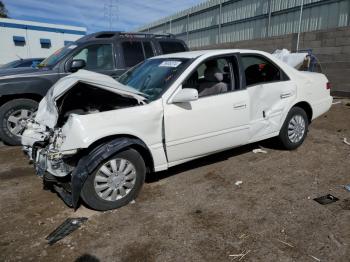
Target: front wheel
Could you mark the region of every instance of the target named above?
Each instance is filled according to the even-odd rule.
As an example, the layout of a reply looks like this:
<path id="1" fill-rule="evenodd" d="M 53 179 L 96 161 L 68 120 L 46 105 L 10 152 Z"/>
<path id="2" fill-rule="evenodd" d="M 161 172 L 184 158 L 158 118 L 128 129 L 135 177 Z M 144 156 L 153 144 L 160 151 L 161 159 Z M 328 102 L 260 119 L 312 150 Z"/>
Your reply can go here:
<path id="1" fill-rule="evenodd" d="M 123 151 L 102 162 L 92 174 L 87 179 L 82 189 L 81 196 L 85 203 L 90 207 L 96 210 L 104 211 L 121 207 L 127 204 L 136 198 L 145 180 L 146 169 L 144 161 L 140 154 L 135 149 L 129 149 L 124 151 Z"/>
<path id="2" fill-rule="evenodd" d="M 306 112 L 302 108 L 298 107 L 293 107 L 289 112 L 283 125 L 278 136 L 279 140 L 283 147 L 289 150 L 293 150 L 297 148 L 302 144 L 306 137 L 308 129 L 308 120 Z"/>

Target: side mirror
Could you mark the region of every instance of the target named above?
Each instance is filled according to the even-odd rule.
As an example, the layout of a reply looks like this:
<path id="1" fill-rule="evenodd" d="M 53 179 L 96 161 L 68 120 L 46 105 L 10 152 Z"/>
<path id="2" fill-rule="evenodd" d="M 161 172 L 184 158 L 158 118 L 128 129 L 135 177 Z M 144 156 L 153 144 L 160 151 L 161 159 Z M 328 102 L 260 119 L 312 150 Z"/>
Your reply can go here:
<path id="1" fill-rule="evenodd" d="M 191 88 L 184 88 L 179 91 L 172 100 L 172 103 L 181 103 L 193 101 L 198 100 L 198 93 L 197 89 Z"/>
<path id="2" fill-rule="evenodd" d="M 79 59 L 75 59 L 77 60 L 72 60 L 69 67 L 69 71 L 71 72 L 75 72 L 79 70 L 80 69 L 84 68 L 86 65 L 86 64 L 85 60 Z"/>

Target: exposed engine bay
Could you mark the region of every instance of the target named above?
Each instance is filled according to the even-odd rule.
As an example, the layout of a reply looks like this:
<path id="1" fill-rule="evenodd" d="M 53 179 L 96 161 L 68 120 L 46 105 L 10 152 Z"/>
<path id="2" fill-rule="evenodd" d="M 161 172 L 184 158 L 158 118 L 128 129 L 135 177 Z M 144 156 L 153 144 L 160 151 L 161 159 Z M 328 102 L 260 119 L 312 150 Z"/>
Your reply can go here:
<path id="1" fill-rule="evenodd" d="M 139 104 L 137 100 L 132 98 L 124 97 L 120 95 L 94 86 L 89 84 L 79 82 L 74 86 L 66 93 L 56 101 L 57 109 L 58 107 L 59 116 L 56 127 L 62 127 L 66 122 L 71 114 L 83 115 L 96 113 L 128 107 L 137 105 Z"/>

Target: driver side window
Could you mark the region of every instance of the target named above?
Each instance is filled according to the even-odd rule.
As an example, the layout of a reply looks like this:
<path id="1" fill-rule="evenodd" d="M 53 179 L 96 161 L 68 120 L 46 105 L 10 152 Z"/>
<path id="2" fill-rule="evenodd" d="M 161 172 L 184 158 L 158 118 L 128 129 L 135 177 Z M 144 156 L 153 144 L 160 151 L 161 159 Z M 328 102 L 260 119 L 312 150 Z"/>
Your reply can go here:
<path id="1" fill-rule="evenodd" d="M 85 69 L 89 70 L 90 69 L 99 69 L 110 70 L 114 68 L 112 46 L 109 44 L 95 44 L 97 45 L 92 45 L 84 48 L 77 54 L 73 57 L 73 60 L 80 59 L 85 61 L 86 65 Z"/>
<path id="2" fill-rule="evenodd" d="M 197 68 L 183 84 L 183 88 L 193 88 L 198 90 L 199 97 L 203 97 L 207 96 L 216 95 L 228 92 L 234 89 L 231 74 L 231 70 L 232 66 L 231 62 L 231 58 L 216 58 L 205 61 L 197 67 Z"/>

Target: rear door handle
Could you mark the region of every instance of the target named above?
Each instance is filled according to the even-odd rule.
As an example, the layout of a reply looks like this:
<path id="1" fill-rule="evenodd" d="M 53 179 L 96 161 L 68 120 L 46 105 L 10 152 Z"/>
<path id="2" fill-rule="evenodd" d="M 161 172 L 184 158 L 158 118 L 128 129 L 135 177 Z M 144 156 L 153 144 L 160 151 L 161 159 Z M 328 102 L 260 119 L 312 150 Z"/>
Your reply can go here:
<path id="1" fill-rule="evenodd" d="M 232 107 L 237 110 L 246 108 L 248 106 L 245 104 L 236 104 Z"/>
<path id="2" fill-rule="evenodd" d="M 282 93 L 280 96 L 281 99 L 284 99 L 292 96 L 293 95 L 292 92 L 287 92 L 289 93 Z"/>

